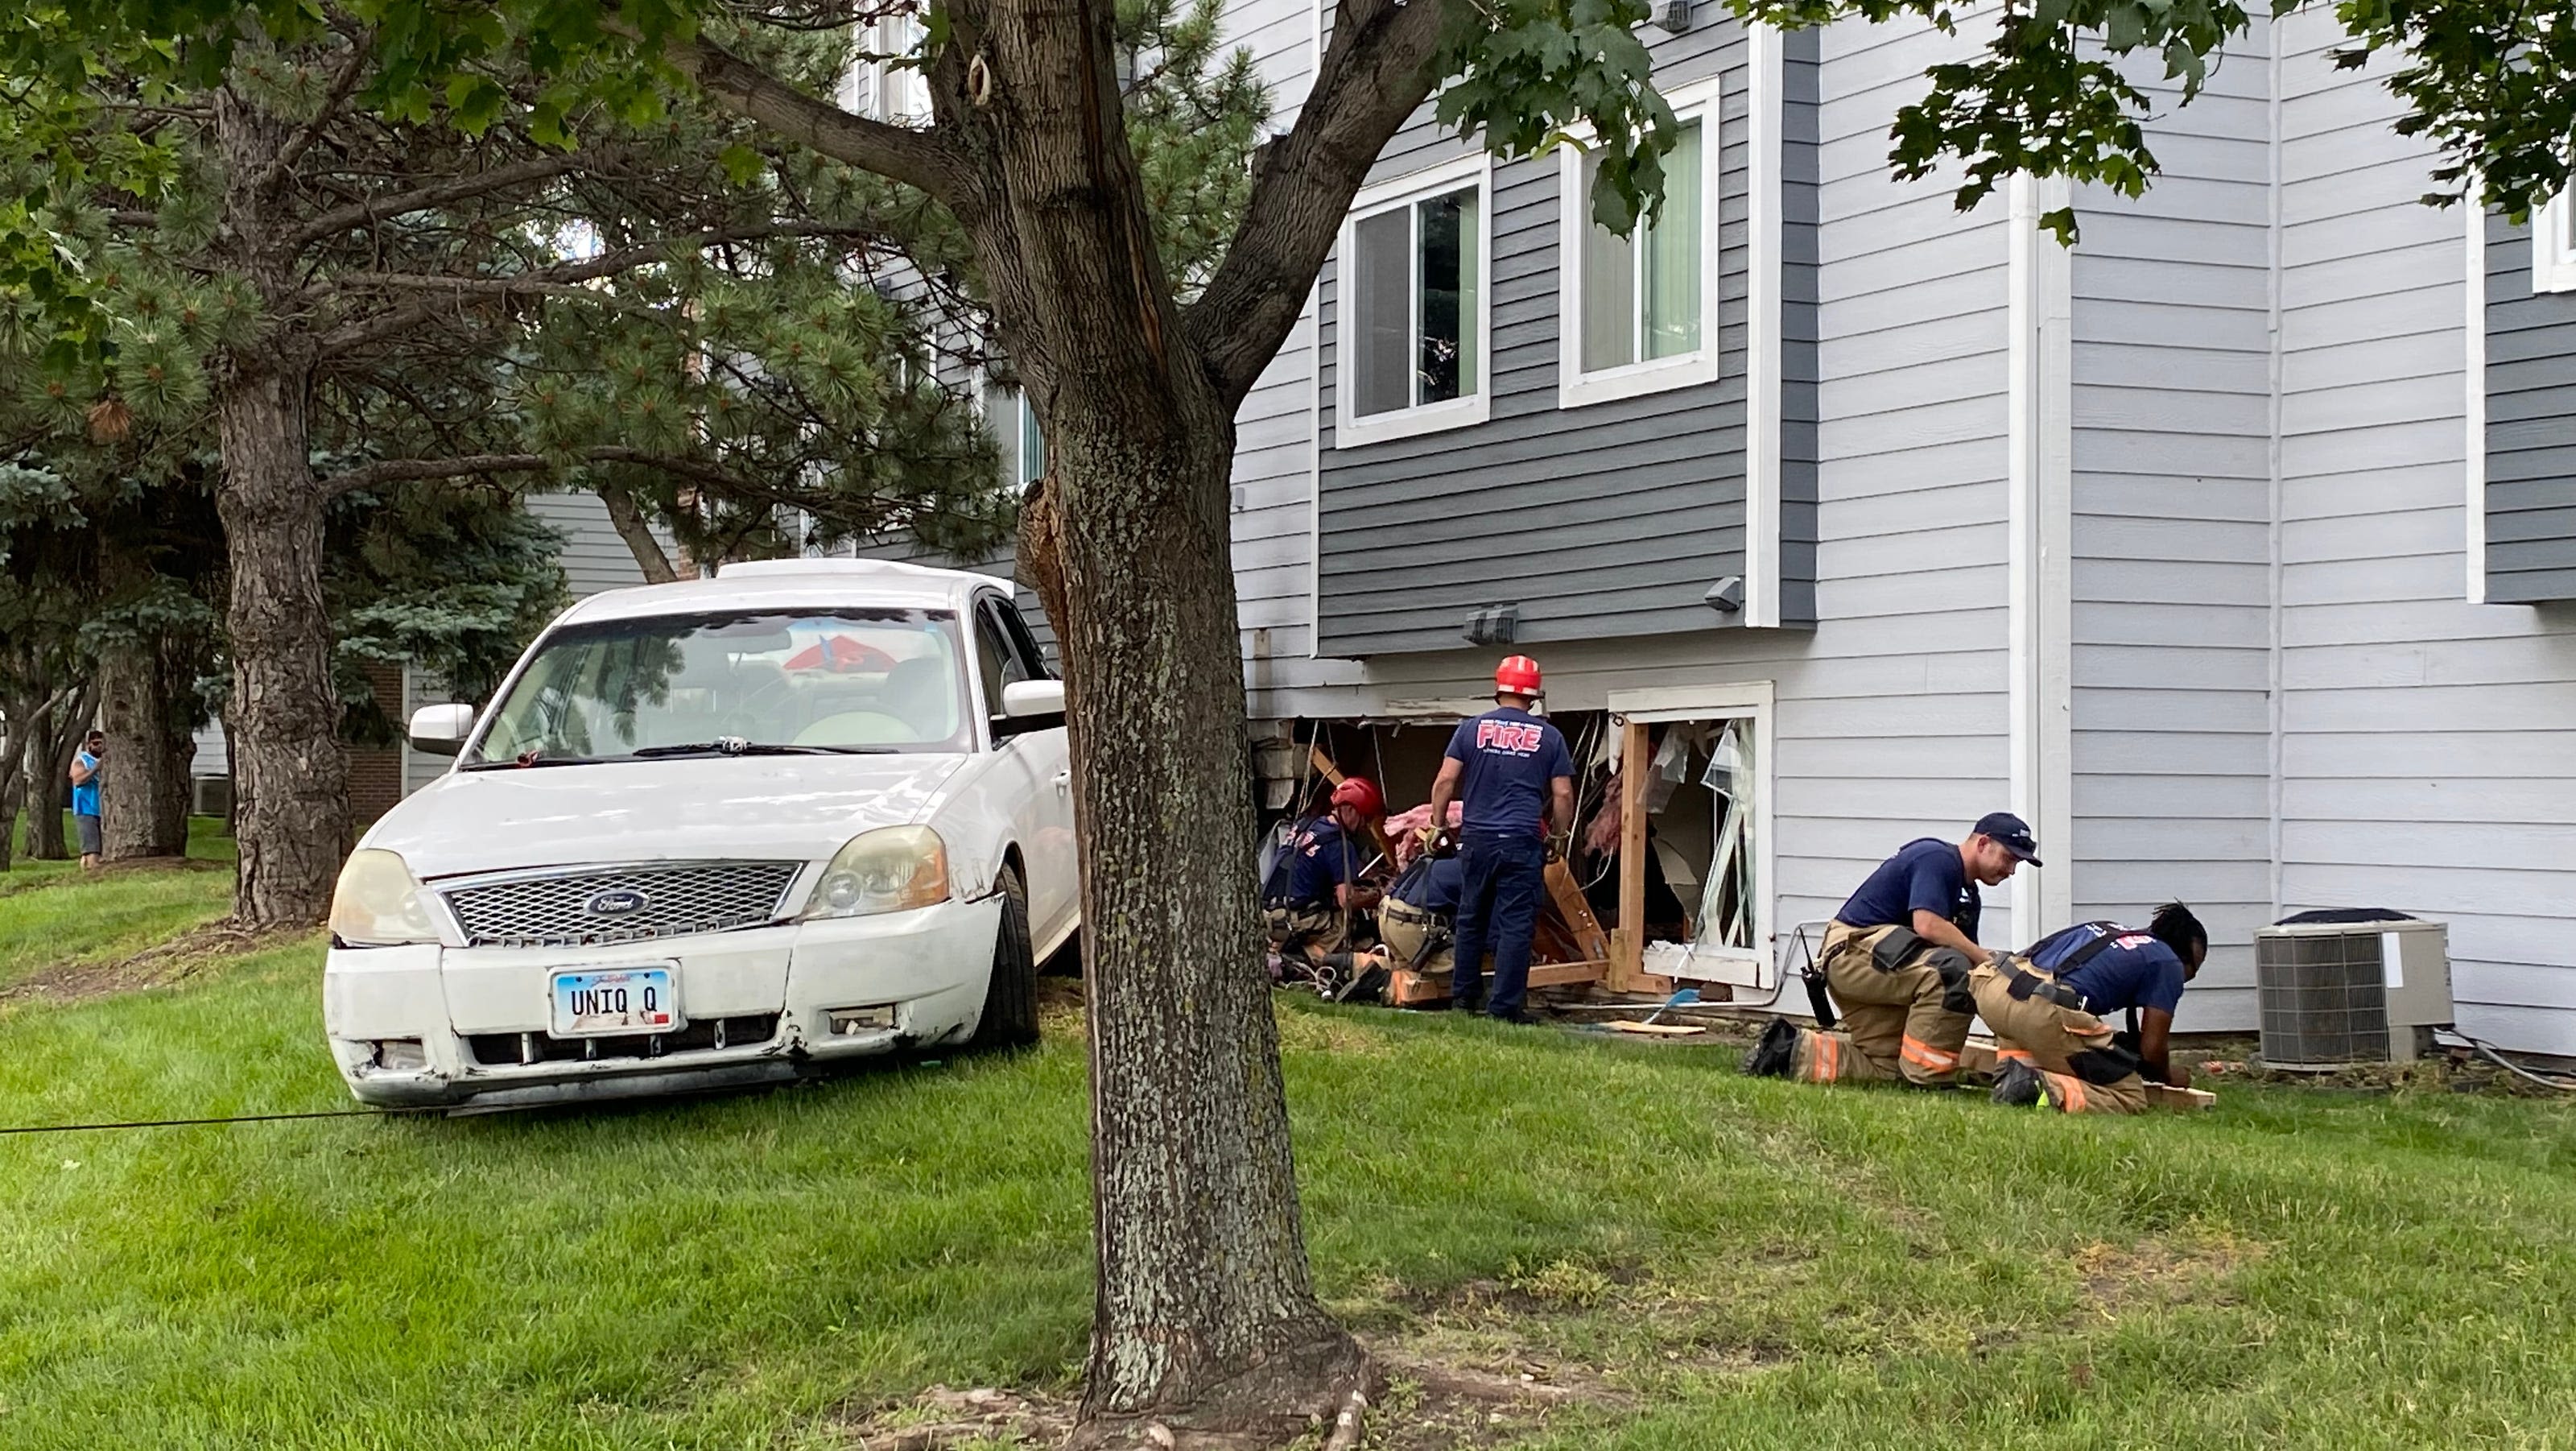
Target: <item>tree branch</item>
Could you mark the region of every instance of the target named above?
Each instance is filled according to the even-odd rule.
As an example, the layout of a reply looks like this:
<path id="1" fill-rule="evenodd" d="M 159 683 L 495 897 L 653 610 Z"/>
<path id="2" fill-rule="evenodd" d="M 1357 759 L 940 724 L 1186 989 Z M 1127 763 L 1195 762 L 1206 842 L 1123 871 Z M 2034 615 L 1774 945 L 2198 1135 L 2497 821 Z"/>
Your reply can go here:
<path id="1" fill-rule="evenodd" d="M 654 536 L 632 494 L 620 484 L 603 481 L 598 488 L 598 494 L 609 516 L 612 526 L 628 547 L 648 584 L 675 583 L 678 575 L 667 554 Z"/>
<path id="2" fill-rule="evenodd" d="M 825 156 L 914 187 L 932 196 L 961 218 L 973 207 L 971 173 L 939 131 L 904 127 L 857 116 L 803 92 L 713 42 L 700 38 L 672 41 L 666 57 L 719 104 Z"/>
<path id="3" fill-rule="evenodd" d="M 373 52 L 374 32 L 370 30 L 351 38 L 351 55 L 333 81 L 316 115 L 306 123 L 270 163 L 258 183 L 255 194 L 273 199 L 279 195 L 303 155 L 316 142 L 355 89 Z"/>
<path id="4" fill-rule="evenodd" d="M 346 272 L 292 299 L 308 306 L 345 291 L 411 292 L 452 297 L 534 295 L 604 301 L 600 294 L 578 285 L 720 245 L 780 238 L 882 238 L 883 229 L 874 225 L 784 220 L 716 229 L 629 246 L 591 258 L 575 259 L 520 273 L 476 278 L 397 272 Z M 333 356 L 397 334 L 428 319 L 428 304 L 414 304 L 375 320 L 350 323 L 317 339 L 316 357 Z"/>
<path id="5" fill-rule="evenodd" d="M 289 238 L 288 245 L 297 250 L 349 230 L 408 213 L 434 208 L 518 186 L 531 184 L 599 165 L 603 157 L 595 152 L 586 159 L 576 154 L 542 157 L 490 169 L 472 176 L 389 196 L 374 197 L 320 214 Z"/>
<path id="6" fill-rule="evenodd" d="M 1419 0 L 1372 4 L 1343 2 L 1333 38 L 1293 128 L 1270 143 L 1240 224 L 1220 266 L 1199 299 L 1184 311 L 1182 325 L 1229 409 L 1240 403 L 1292 328 L 1359 186 L 1391 137 L 1432 92 L 1431 60 L 1436 52 L 1443 5 L 1459 0 Z"/>
<path id="7" fill-rule="evenodd" d="M 320 480 L 320 487 L 325 496 L 335 496 L 388 483 L 445 479 L 495 473 L 540 471 L 551 467 L 555 461 L 544 455 L 528 453 L 466 455 L 448 459 L 408 459 L 376 461 Z"/>

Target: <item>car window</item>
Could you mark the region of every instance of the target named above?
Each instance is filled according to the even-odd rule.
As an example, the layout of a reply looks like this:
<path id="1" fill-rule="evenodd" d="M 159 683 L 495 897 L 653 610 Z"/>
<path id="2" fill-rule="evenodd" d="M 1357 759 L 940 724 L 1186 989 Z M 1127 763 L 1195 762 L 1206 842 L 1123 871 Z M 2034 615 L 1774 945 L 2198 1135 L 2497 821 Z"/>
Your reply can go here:
<path id="1" fill-rule="evenodd" d="M 987 712 L 996 716 L 1001 714 L 1004 688 L 1007 684 L 1031 678 L 1026 664 L 1020 657 L 1000 616 L 1000 606 L 991 596 L 980 597 L 975 611 L 978 661 L 983 683 Z"/>
<path id="2" fill-rule="evenodd" d="M 1026 663 L 1030 678 L 1037 679 L 1055 678 L 1048 666 L 1045 654 L 1015 603 L 1002 603 L 1000 613 L 1017 650 Z"/>
<path id="3" fill-rule="evenodd" d="M 853 609 L 825 611 L 752 611 L 636 618 L 564 627 L 547 635 L 502 702 L 487 734 L 465 757 L 466 764 L 508 761 L 534 751 L 539 758 L 610 759 L 722 740 L 831 749 L 954 752 L 971 748 L 961 644 L 955 615 L 939 611 Z"/>

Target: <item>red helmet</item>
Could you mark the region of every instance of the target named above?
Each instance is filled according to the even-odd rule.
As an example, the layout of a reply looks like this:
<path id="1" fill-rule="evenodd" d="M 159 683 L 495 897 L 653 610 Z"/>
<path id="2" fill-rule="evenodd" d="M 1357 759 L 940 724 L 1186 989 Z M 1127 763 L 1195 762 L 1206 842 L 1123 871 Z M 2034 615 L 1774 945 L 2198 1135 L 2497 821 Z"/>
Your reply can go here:
<path id="1" fill-rule="evenodd" d="M 1383 818 L 1384 804 L 1382 794 L 1377 786 L 1367 778 L 1353 776 L 1346 778 L 1333 792 L 1330 801 L 1334 807 L 1351 806 L 1363 816 L 1372 820 Z"/>
<path id="2" fill-rule="evenodd" d="M 1494 682 L 1496 693 L 1538 698 L 1544 694 L 1541 671 L 1535 660 L 1526 656 L 1516 655 L 1504 659 L 1495 672 Z"/>

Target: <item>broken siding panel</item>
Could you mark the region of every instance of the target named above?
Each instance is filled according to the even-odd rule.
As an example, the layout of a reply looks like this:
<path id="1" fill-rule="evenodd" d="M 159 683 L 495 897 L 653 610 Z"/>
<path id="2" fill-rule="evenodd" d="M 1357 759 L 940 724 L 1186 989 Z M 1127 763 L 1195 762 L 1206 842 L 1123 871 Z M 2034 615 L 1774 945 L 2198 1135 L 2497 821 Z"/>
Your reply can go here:
<path id="1" fill-rule="evenodd" d="M 2082 240 L 2071 260 L 2071 544 L 2072 880 L 2074 917 L 2143 923 L 2158 902 L 2185 899 L 2212 931 L 2213 956 L 2185 999 L 2179 1022 L 2190 1031 L 2253 1027 L 2251 931 L 2270 917 L 2270 294 L 2268 35 L 2258 30 L 2252 47 L 2216 75 L 2222 89 L 2154 126 L 2151 139 L 2165 170 L 2145 197 L 2131 200 L 2091 191 L 2076 197 Z M 2172 88 L 2149 85 L 2168 105 Z"/>
<path id="2" fill-rule="evenodd" d="M 2492 215 L 2487 219 L 2486 274 L 2486 573 L 2488 600 L 2501 604 L 2576 599 L 2576 476 L 2576 293 L 2536 293 L 2532 286 L 2533 243 L 2529 230 Z"/>
<path id="3" fill-rule="evenodd" d="M 1718 381 L 1571 409 L 1559 408 L 1559 292 L 1573 277 L 1559 251 L 1560 164 L 1557 156 L 1495 165 L 1486 217 L 1491 230 L 1489 422 L 1348 450 L 1333 447 L 1339 313 L 1336 269 L 1328 265 L 1321 285 L 1320 426 L 1324 441 L 1320 568 L 1322 649 L 1348 656 L 1444 649 L 1459 643 L 1470 615 L 1486 605 L 1517 604 L 1524 643 L 1718 627 L 1729 622 L 1700 599 L 1719 578 L 1743 575 L 1747 48 L 1740 28 L 1709 7 L 1700 28 L 1654 42 L 1661 86 L 1725 77 L 1716 117 L 1720 180 L 1703 233 L 1719 251 Z M 1371 180 L 1390 180 L 1466 152 L 1424 109 L 1380 158 Z"/>
<path id="4" fill-rule="evenodd" d="M 2344 40 L 2329 16 L 2302 14 L 2284 22 L 2284 145 L 2284 275 L 2283 408 L 2282 491 L 2283 794 L 2280 868 L 2285 909 L 2380 904 L 2447 919 L 2462 1028 L 2516 1049 L 2576 1054 L 2576 954 L 2563 925 L 2576 882 L 2576 795 L 2564 789 L 2576 748 L 2576 621 L 2562 612 L 2464 603 L 2464 264 L 2468 250 L 2460 217 L 2415 203 L 2431 186 L 2429 152 L 2386 129 L 2400 109 L 2374 79 L 2333 70 L 2324 53 Z M 2540 844 L 2504 895 L 2494 893 L 2491 860 L 2461 846 L 2478 839 Z M 2395 423 L 2359 427 L 2332 396 L 2357 386 Z"/>

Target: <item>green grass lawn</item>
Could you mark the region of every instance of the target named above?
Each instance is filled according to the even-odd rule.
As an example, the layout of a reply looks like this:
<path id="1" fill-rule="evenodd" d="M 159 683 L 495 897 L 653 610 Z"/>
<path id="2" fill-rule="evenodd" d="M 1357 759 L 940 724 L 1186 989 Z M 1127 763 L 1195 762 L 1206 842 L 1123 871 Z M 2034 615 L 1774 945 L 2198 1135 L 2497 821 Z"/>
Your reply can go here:
<path id="1" fill-rule="evenodd" d="M 1310 1242 L 1324 1292 L 1349 1320 L 1396 1357 L 1509 1371 L 1530 1364 L 1605 1395 L 1479 1434 L 1528 1448 L 2576 1445 L 2576 1109 L 2528 1100 L 2229 1086 L 2214 1114 L 2074 1121 L 1967 1097 L 1821 1090 L 1737 1076 L 1732 1052 L 1291 1004 L 1282 1015 Z M 1083 1056 L 1064 1031 L 1033 1054 L 889 1070 L 787 1092 L 601 1111 L 443 1120 L 360 1119 L 0 1139 L 0 1447 L 849 1447 L 851 1413 L 938 1382 L 1067 1388 L 1079 1367 L 1089 1303 Z M 14 1123 L 341 1107 L 347 1101 L 320 1045 L 317 943 L 246 955 L 177 986 L 83 1002 L 0 1005 L 0 1119 Z M 107 891 L 73 882 L 0 902 L 0 939 L 16 952 L 33 896 Z"/>
<path id="2" fill-rule="evenodd" d="M 232 873 L 214 868 L 233 861 L 234 845 L 217 818 L 192 818 L 189 858 L 206 866 L 194 871 L 117 868 L 84 879 L 76 861 L 40 861 L 16 855 L 10 870 L 0 874 L 0 993 L 41 969 L 120 958 L 226 915 L 231 907 Z"/>

